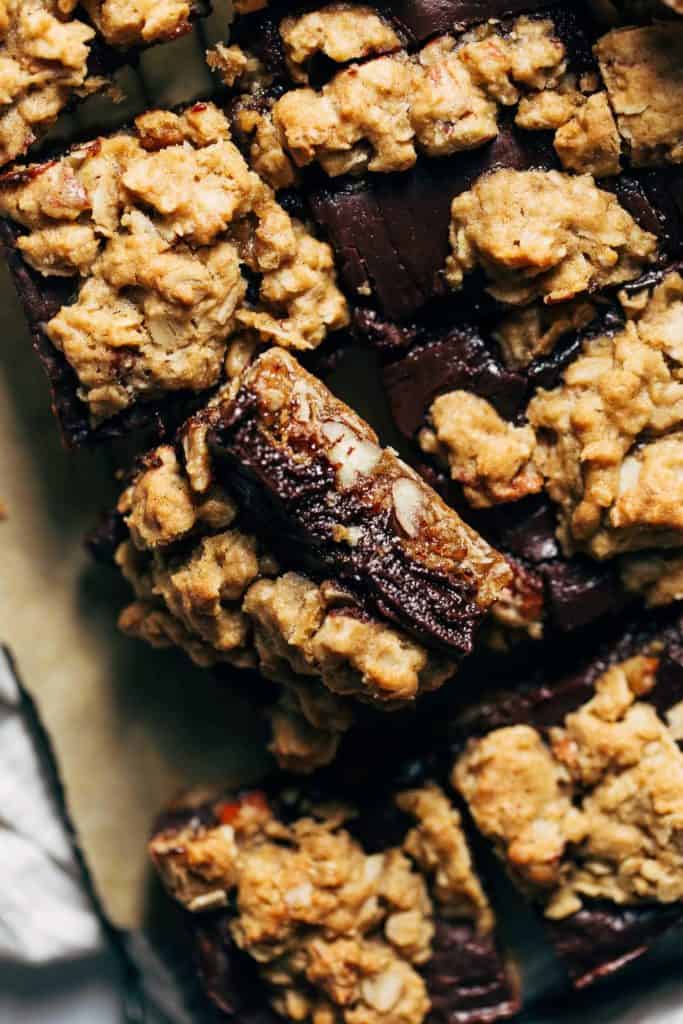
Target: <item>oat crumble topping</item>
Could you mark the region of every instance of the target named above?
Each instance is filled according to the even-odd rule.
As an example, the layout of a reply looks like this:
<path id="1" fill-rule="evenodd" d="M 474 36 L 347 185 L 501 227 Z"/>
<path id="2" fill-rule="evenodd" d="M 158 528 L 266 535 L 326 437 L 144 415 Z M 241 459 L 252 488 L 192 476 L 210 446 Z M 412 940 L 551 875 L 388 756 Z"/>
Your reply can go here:
<path id="1" fill-rule="evenodd" d="M 257 961 L 274 1009 L 286 1018 L 323 1024 L 340 1020 L 350 1024 L 421 1024 L 431 1007 L 419 967 L 430 959 L 435 903 L 445 915 L 475 921 L 481 934 L 492 931 L 493 915 L 474 870 L 458 813 L 439 787 L 431 784 L 398 794 L 396 802 L 416 820 L 403 844 L 369 855 L 344 826 L 354 813 L 354 808 L 331 804 L 311 808 L 309 814 L 286 826 L 275 817 L 262 793 L 252 793 L 214 806 L 220 824 L 213 827 L 193 826 L 159 832 L 150 843 L 150 854 L 168 891 L 195 914 L 226 905 L 233 892 L 237 911 L 228 925 L 234 942 Z"/>
<path id="2" fill-rule="evenodd" d="M 346 173 L 402 171 L 414 166 L 419 150 L 435 157 L 479 147 L 498 135 L 498 106 L 513 106 L 527 95 L 559 85 L 566 69 L 565 51 L 550 20 L 519 17 L 505 35 L 491 22 L 457 38 L 446 35 L 430 41 L 414 57 L 403 51 L 379 57 L 338 72 L 319 92 L 307 87 L 290 91 L 274 104 L 272 119 L 280 141 L 299 167 L 317 160 L 331 177 Z M 305 38 L 307 46 L 300 42 L 294 67 L 295 77 L 302 78 L 298 67 L 312 49 L 353 56 L 353 49 L 367 53 L 370 39 L 384 38 L 379 23 L 367 22 L 368 39 L 353 34 L 341 44 L 335 32 L 338 14 L 323 23 L 320 13 L 296 19 L 297 40 Z M 590 125 L 575 126 L 573 137 L 565 141 L 564 150 L 576 165 L 581 159 L 586 170 L 599 165 L 594 153 L 602 147 L 607 127 L 592 117 Z M 285 19 L 282 30 L 286 45 L 292 37 L 291 19 Z"/>
<path id="3" fill-rule="evenodd" d="M 272 714 L 274 732 L 273 749 L 283 764 L 307 770 L 332 759 L 342 734 L 353 720 L 346 696 L 395 707 L 443 684 L 455 671 L 454 665 L 398 630 L 360 612 L 350 595 L 328 583 L 317 584 L 298 573 L 283 573 L 264 545 L 241 527 L 235 501 L 214 483 L 205 451 L 205 430 L 200 426 L 185 433 L 185 468 L 170 445 L 159 447 L 118 503 L 131 537 L 117 550 L 117 563 L 135 591 L 136 600 L 120 615 L 121 629 L 156 646 L 179 646 L 202 667 L 225 661 L 240 667 L 254 667 L 284 687 L 285 698 Z"/>
<path id="4" fill-rule="evenodd" d="M 279 31 L 285 46 L 289 69 L 294 80 L 303 83 L 308 83 L 307 63 L 314 55 L 320 53 L 340 64 L 397 49 L 401 46 L 401 41 L 389 23 L 369 6 L 335 3 L 318 10 L 284 18 L 280 23 Z"/>
<path id="5" fill-rule="evenodd" d="M 436 398 L 429 411 L 429 426 L 420 431 L 419 444 L 423 451 L 435 455 L 449 468 L 451 478 L 462 484 L 465 496 L 472 507 L 483 508 L 499 503 L 517 500 L 542 489 L 543 479 L 531 461 L 535 446 L 535 434 L 529 426 L 517 427 L 503 419 L 486 399 L 464 391 L 453 391 Z"/>
<path id="6" fill-rule="evenodd" d="M 646 902 L 672 903 L 683 899 L 683 756 L 668 725 L 644 699 L 652 688 L 659 659 L 647 653 L 613 666 L 597 682 L 595 696 L 577 711 L 567 715 L 562 726 L 551 729 L 547 743 L 535 729 L 522 725 L 496 730 L 480 740 L 472 740 L 454 768 L 454 779 L 482 832 L 492 840 L 514 876 L 544 904 L 547 917 L 564 918 L 580 909 L 585 898 L 606 899 L 623 906 Z"/>
<path id="7" fill-rule="evenodd" d="M 452 254 L 448 259 L 446 277 L 453 289 L 462 288 L 464 274 L 481 265 L 490 281 L 488 290 L 497 300 L 512 305 L 525 305 L 540 297 L 547 304 L 567 301 L 585 292 L 635 279 L 655 257 L 657 245 L 656 237 L 640 228 L 612 194 L 598 188 L 590 175 L 574 176 L 555 171 L 519 171 L 502 169 L 484 176 L 468 191 L 456 197 L 452 202 L 451 238 Z"/>
<path id="8" fill-rule="evenodd" d="M 678 163 L 683 161 L 683 28 L 680 24 L 661 23 L 647 27 L 616 30 L 602 37 L 596 46 L 596 53 L 621 134 L 628 146 L 631 161 L 637 166 L 657 165 L 665 162 Z"/>
<path id="9" fill-rule="evenodd" d="M 682 354 L 680 326 L 683 315 L 683 277 L 670 272 L 658 286 L 633 300 L 621 297 L 628 318 L 622 330 L 588 339 L 581 354 L 564 372 L 562 384 L 550 391 L 540 390 L 528 406 L 528 418 L 538 437 L 534 463 L 544 475 L 549 496 L 560 506 L 560 537 L 567 553 L 580 548 L 599 558 L 649 547 L 680 547 L 683 524 L 681 517 L 683 450 L 683 395 L 680 366 Z"/>
<path id="10" fill-rule="evenodd" d="M 190 29 L 191 4 L 186 0 L 81 0 L 83 6 L 98 29 L 109 43 L 116 46 L 125 46 L 139 44 L 147 44 L 172 39 Z"/>
<path id="11" fill-rule="evenodd" d="M 74 149 L 62 159 L 5 178 L 0 187 L 0 210 L 28 230 L 17 242 L 26 260 L 42 274 L 79 277 L 77 299 L 61 308 L 44 329 L 78 374 L 80 397 L 87 403 L 94 423 L 112 416 L 140 399 L 148 400 L 178 389 L 203 390 L 219 382 L 230 335 L 250 327 L 263 343 L 273 340 L 300 349 L 314 348 L 330 331 L 346 326 L 349 311 L 338 287 L 330 247 L 316 240 L 275 201 L 272 191 L 248 167 L 232 141 L 226 116 L 211 104 L 199 104 L 181 114 L 155 110 L 137 118 L 134 134 L 120 133 Z M 247 284 L 243 266 L 260 275 L 260 298 L 255 307 L 246 300 Z"/>
<path id="12" fill-rule="evenodd" d="M 87 65 L 90 44 L 95 34 L 92 28 L 72 15 L 76 2 L 52 0 L 1 0 L 0 5 L 0 166 L 25 153 L 40 133 L 54 121 L 75 94 L 84 94 L 101 85 L 99 80 L 89 80 Z"/>

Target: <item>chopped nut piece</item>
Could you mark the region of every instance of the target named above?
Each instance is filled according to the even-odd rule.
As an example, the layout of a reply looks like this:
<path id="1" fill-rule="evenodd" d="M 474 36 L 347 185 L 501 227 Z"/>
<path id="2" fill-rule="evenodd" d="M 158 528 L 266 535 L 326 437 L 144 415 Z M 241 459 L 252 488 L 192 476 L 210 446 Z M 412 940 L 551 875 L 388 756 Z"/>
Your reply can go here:
<path id="1" fill-rule="evenodd" d="M 98 423 L 135 404 L 178 390 L 204 391 L 219 382 L 230 337 L 241 321 L 252 327 L 262 342 L 273 338 L 298 348 L 315 348 L 330 331 L 346 326 L 349 311 L 337 287 L 331 249 L 312 237 L 277 204 L 270 189 L 248 167 L 231 140 L 227 118 L 212 104 L 199 104 L 180 115 L 165 111 L 151 111 L 137 119 L 135 134 L 120 133 L 77 148 L 58 161 L 36 166 L 30 175 L 7 176 L 0 189 L 0 210 L 29 230 L 16 243 L 27 262 L 43 273 L 80 277 L 77 299 L 59 310 L 45 326 L 45 333 L 77 372 L 80 398 L 88 404 L 92 421 Z M 262 276 L 259 300 L 253 307 L 248 298 L 244 264 Z"/>
<path id="2" fill-rule="evenodd" d="M 683 396 L 679 367 L 682 354 L 679 327 L 683 305 L 683 277 L 672 272 L 650 294 L 646 291 L 637 304 L 625 300 L 628 320 L 622 330 L 586 340 L 582 355 L 565 370 L 562 384 L 551 391 L 539 391 L 528 407 L 529 420 L 538 435 L 535 462 L 545 477 L 548 493 L 560 506 L 561 541 L 567 553 L 580 548 L 600 558 L 649 547 L 674 547 L 681 544 L 683 524 L 680 513 L 683 448 Z"/>
<path id="3" fill-rule="evenodd" d="M 428 416 L 434 429 L 424 428 L 419 437 L 420 445 L 424 451 L 438 455 L 449 467 L 452 479 L 462 483 L 465 496 L 474 507 L 482 508 L 503 502 L 514 501 L 542 489 L 543 480 L 531 462 L 535 444 L 535 435 L 530 427 L 517 427 L 503 420 L 490 403 L 482 398 L 465 391 L 454 391 L 440 396 L 432 405 Z"/>
<path id="4" fill-rule="evenodd" d="M 305 83 L 309 80 L 305 65 L 316 53 L 322 53 L 332 61 L 343 63 L 400 48 L 401 41 L 392 27 L 369 6 L 338 3 L 324 7 L 320 10 L 284 18 L 280 23 L 279 30 L 285 45 L 288 63 L 292 77 L 297 81 Z"/>
<path id="5" fill-rule="evenodd" d="M 569 300 L 586 291 L 634 279 L 655 256 L 657 246 L 656 237 L 641 229 L 610 193 L 598 189 L 590 176 L 573 177 L 558 172 L 499 170 L 479 180 L 472 189 L 454 198 L 452 206 L 451 240 L 452 254 L 447 265 L 447 278 L 454 289 L 462 287 L 464 274 L 481 264 L 490 280 L 489 290 L 495 298 L 512 305 L 524 305 L 541 296 L 546 304 Z"/>
<path id="6" fill-rule="evenodd" d="M 596 52 L 620 132 L 627 144 L 632 162 L 637 166 L 647 166 L 664 162 L 679 163 L 683 161 L 683 28 L 680 24 L 663 23 L 647 27 L 616 30 L 602 37 L 596 46 Z"/>
<path id="7" fill-rule="evenodd" d="M 454 768 L 454 778 L 482 831 L 493 840 L 514 873 L 544 905 L 547 916 L 561 919 L 581 909 L 584 899 L 605 899 L 624 906 L 655 902 L 672 903 L 683 898 L 683 756 L 668 726 L 647 699 L 654 686 L 659 659 L 646 651 L 611 667 L 596 681 L 595 696 L 549 731 L 550 745 L 530 726 L 513 726 L 493 731 L 482 739 L 472 740 Z"/>

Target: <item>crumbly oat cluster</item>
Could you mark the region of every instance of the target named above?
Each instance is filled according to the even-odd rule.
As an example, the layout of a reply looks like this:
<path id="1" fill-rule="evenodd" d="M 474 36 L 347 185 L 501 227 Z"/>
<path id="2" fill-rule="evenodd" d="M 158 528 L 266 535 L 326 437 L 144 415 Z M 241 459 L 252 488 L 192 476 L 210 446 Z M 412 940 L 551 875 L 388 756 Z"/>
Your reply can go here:
<path id="1" fill-rule="evenodd" d="M 325 1024 L 334 1020 L 354 1024 L 421 1024 L 431 1006 L 420 968 L 430 959 L 435 913 L 475 922 L 480 935 L 492 931 L 493 916 L 474 868 L 457 811 L 440 788 L 430 785 L 400 793 L 395 800 L 415 821 L 403 844 L 369 855 L 344 827 L 354 809 L 335 805 L 320 806 L 287 826 L 276 818 L 262 794 L 251 794 L 215 806 L 218 826 L 162 830 L 150 843 L 151 856 L 167 889 L 183 906 L 196 913 L 225 906 L 234 892 L 237 911 L 229 926 L 234 943 L 257 961 L 274 1009 L 289 1019 Z"/>
<path id="2" fill-rule="evenodd" d="M 463 493 L 472 507 L 481 508 L 503 502 L 514 501 L 527 494 L 536 493 L 542 489 L 543 479 L 531 461 L 535 446 L 535 434 L 530 426 L 515 426 L 502 418 L 489 401 L 465 391 L 453 391 L 436 398 L 430 410 L 431 426 L 420 431 L 419 442 L 422 450 L 437 457 L 448 465 L 451 477 L 463 485 Z"/>
<path id="3" fill-rule="evenodd" d="M 188 30 L 191 8 L 190 0 L 81 0 L 82 5 L 107 42 L 115 46 L 125 46 L 147 44 L 175 38 Z"/>
<path id="4" fill-rule="evenodd" d="M 613 194 L 598 188 L 590 175 L 575 176 L 555 171 L 519 171 L 503 169 L 484 176 L 469 190 L 452 200 L 451 241 L 452 252 L 447 265 L 447 280 L 454 289 L 462 288 L 464 275 L 479 265 L 486 272 L 489 292 L 501 302 L 511 305 L 525 305 L 540 297 L 547 305 L 567 301 L 588 292 L 634 279 L 654 260 L 657 250 L 657 237 L 639 227 Z"/>
<path id="5" fill-rule="evenodd" d="M 619 132 L 627 145 L 631 162 L 636 166 L 660 165 L 665 162 L 680 163 L 683 159 L 683 25 L 664 23 L 646 27 L 615 30 L 602 37 L 596 46 L 596 53 L 611 105 L 617 120 Z"/>
<path id="6" fill-rule="evenodd" d="M 92 28 L 73 16 L 76 0 L 3 0 L 0 4 L 0 166 L 23 154 L 35 140 L 38 134 L 54 121 L 74 94 L 87 92 L 99 83 L 88 80 L 87 62 L 94 33 Z"/>
<path id="7" fill-rule="evenodd" d="M 307 82 L 306 61 L 319 52 L 340 63 L 380 55 L 341 70 L 319 90 L 307 87 L 288 91 L 268 111 L 263 105 L 249 117 L 240 112 L 244 132 L 259 132 L 255 155 L 269 154 L 267 162 L 280 165 L 286 160 L 300 167 L 317 161 L 331 177 L 347 173 L 403 171 L 414 165 L 419 152 L 435 158 L 479 147 L 497 137 L 500 108 L 517 107 L 516 122 L 520 128 L 554 130 L 557 153 L 566 168 L 599 176 L 619 173 L 621 142 L 609 104 L 594 75 L 577 76 L 567 72 L 567 55 L 551 20 L 521 16 L 503 30 L 492 21 L 457 37 L 444 35 L 431 40 L 414 56 L 399 48 L 401 42 L 386 21 L 361 7 L 334 6 L 283 20 L 279 27 L 293 80 Z M 227 52 L 210 57 L 231 86 L 236 81 L 235 58 L 227 60 Z M 244 87 L 249 87 L 248 58 L 242 55 Z"/>
<path id="8" fill-rule="evenodd" d="M 551 729 L 547 740 L 532 726 L 518 725 L 493 731 L 481 739 L 472 739 L 452 772 L 455 784 L 466 800 L 479 829 L 494 842 L 510 871 L 525 889 L 544 904 L 546 916 L 563 919 L 581 909 L 584 899 L 606 899 L 618 905 L 677 902 L 683 898 L 683 755 L 670 728 L 646 698 L 653 686 L 659 659 L 654 650 L 612 666 L 597 682 L 595 696 L 578 710 L 566 716 L 562 725 Z"/>
<path id="9" fill-rule="evenodd" d="M 538 437 L 534 461 L 544 477 L 547 491 L 560 508 L 561 539 L 567 552 L 582 549 L 599 558 L 650 547 L 673 547 L 681 544 L 681 467 L 683 463 L 683 403 L 680 326 L 683 309 L 683 277 L 673 271 L 649 293 L 646 289 L 635 298 L 621 297 L 627 318 L 623 328 L 586 340 L 581 355 L 564 371 L 562 383 L 551 391 L 540 390 L 528 406 L 528 418 Z"/>
<path id="10" fill-rule="evenodd" d="M 211 104 L 200 104 L 180 114 L 155 110 L 137 118 L 134 133 L 121 133 L 78 147 L 59 160 L 6 176 L 0 187 L 0 211 L 27 229 L 16 244 L 27 262 L 43 275 L 73 276 L 79 279 L 78 295 L 45 325 L 45 333 L 77 372 L 80 398 L 87 403 L 94 423 L 112 416 L 140 399 L 148 400 L 179 389 L 203 390 L 219 382 L 230 335 L 251 331 L 261 341 L 308 349 L 316 347 L 330 331 L 343 327 L 349 318 L 346 303 L 336 286 L 332 252 L 282 209 L 269 188 L 249 168 L 231 140 L 226 116 Z M 259 275 L 259 296 L 255 305 L 247 300 L 247 282 L 243 268 Z"/>
<path id="11" fill-rule="evenodd" d="M 401 632 L 360 612 L 349 594 L 330 583 L 318 584 L 298 573 L 282 572 L 265 546 L 241 526 L 234 500 L 212 481 L 203 450 L 202 424 L 186 433 L 184 468 L 170 445 L 157 449 L 118 504 L 131 536 L 117 551 L 117 563 L 134 588 L 137 600 L 120 615 L 121 629 L 156 646 L 179 646 L 203 667 L 225 662 L 241 667 L 254 667 L 284 687 L 283 698 L 273 712 L 273 749 L 283 766 L 307 770 L 332 759 L 342 733 L 352 724 L 352 710 L 345 698 L 350 695 L 392 707 L 414 699 L 419 692 L 436 688 L 454 673 L 454 667 Z"/>

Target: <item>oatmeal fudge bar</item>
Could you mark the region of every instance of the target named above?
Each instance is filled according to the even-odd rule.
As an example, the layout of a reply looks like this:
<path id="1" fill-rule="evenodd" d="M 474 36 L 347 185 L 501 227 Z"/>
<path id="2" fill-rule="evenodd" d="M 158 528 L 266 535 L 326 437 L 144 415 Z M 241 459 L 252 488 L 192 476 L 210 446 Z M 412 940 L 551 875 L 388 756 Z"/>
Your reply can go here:
<path id="1" fill-rule="evenodd" d="M 683 920 L 683 861 L 680 853 L 683 824 L 683 754 L 680 747 L 683 698 L 683 652 L 680 620 L 656 629 L 654 622 L 627 632 L 571 676 L 552 683 L 546 680 L 492 695 L 465 712 L 459 724 L 465 739 L 452 771 L 452 782 L 465 800 L 476 825 L 492 844 L 519 889 L 542 910 L 552 944 L 566 963 L 574 985 L 581 988 L 613 972 L 645 952 L 662 932 Z"/>
<path id="2" fill-rule="evenodd" d="M 36 344 L 53 384 L 54 400 L 66 440 L 75 443 L 121 430 L 154 402 L 202 393 L 221 382 L 230 347 L 275 343 L 302 351 L 312 350 L 349 321 L 346 302 L 336 285 L 332 252 L 277 202 L 270 188 L 249 168 L 232 141 L 226 117 L 214 104 L 200 103 L 180 113 L 156 109 L 138 117 L 133 128 L 77 146 L 58 159 L 7 173 L 0 180 L 1 229 Z"/>
<path id="3" fill-rule="evenodd" d="M 333 785 L 322 792 L 285 779 L 262 789 L 217 795 L 193 794 L 172 806 L 159 822 L 149 846 L 151 858 L 167 891 L 186 911 L 201 983 L 212 1002 L 226 1014 L 266 1021 L 386 1021 L 476 1024 L 510 1018 L 519 1008 L 517 977 L 498 945 L 494 915 L 472 856 L 460 813 L 446 790 L 428 776 L 375 793 L 344 792 L 343 802 Z"/>
<path id="4" fill-rule="evenodd" d="M 507 562 L 460 519 L 391 449 L 382 449 L 371 429 L 281 348 L 268 350 L 179 431 L 175 446 L 165 444 L 146 457 L 120 501 L 118 524 L 99 549 L 111 553 L 136 592 L 137 600 L 122 613 L 122 630 L 160 646 L 180 645 L 198 664 L 255 668 L 280 686 L 281 700 L 273 712 L 274 748 L 281 762 L 306 768 L 330 760 L 354 713 L 350 696 L 381 709 L 411 706 L 419 695 L 437 688 L 454 675 L 458 661 L 473 650 L 477 630 L 493 605 L 504 596 L 512 574 Z"/>
<path id="5" fill-rule="evenodd" d="M 682 599 L 680 551 L 683 541 L 677 510 L 681 497 L 674 468 L 681 427 L 676 346 L 677 326 L 683 304 L 683 279 L 677 264 L 624 286 L 618 293 L 547 307 L 535 303 L 515 313 L 454 327 L 427 328 L 411 334 L 409 352 L 386 364 L 384 379 L 395 422 L 403 434 L 417 442 L 427 476 L 499 550 L 507 551 L 543 577 L 550 617 L 557 623 L 583 624 L 596 614 L 637 595 L 652 606 Z M 592 609 L 583 602 L 587 587 L 601 598 Z"/>

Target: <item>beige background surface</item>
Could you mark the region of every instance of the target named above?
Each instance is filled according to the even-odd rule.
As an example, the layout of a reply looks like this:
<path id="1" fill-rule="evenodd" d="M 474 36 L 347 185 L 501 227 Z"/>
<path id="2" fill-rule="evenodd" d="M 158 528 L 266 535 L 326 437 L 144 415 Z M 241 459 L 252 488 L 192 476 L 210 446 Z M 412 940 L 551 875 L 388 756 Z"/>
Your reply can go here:
<path id="1" fill-rule="evenodd" d="M 255 777 L 266 762 L 259 719 L 246 702 L 174 652 L 155 652 L 116 633 L 116 613 L 128 597 L 127 588 L 107 569 L 91 565 L 81 538 L 116 495 L 110 458 L 105 451 L 70 453 L 63 449 L 50 411 L 47 387 L 30 344 L 5 266 L 0 272 L 0 496 L 9 517 L 0 524 L 0 640 L 12 648 L 25 684 L 34 696 L 50 734 L 61 769 L 67 799 L 95 885 L 114 924 L 131 929 L 141 922 L 145 909 L 146 875 L 145 842 L 155 813 L 174 792 L 193 781 L 244 780 Z"/>

